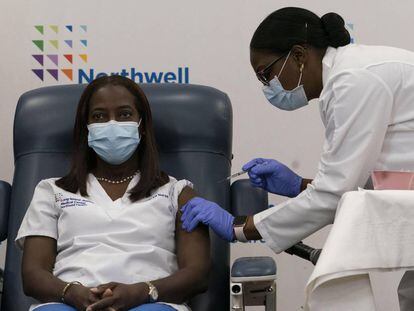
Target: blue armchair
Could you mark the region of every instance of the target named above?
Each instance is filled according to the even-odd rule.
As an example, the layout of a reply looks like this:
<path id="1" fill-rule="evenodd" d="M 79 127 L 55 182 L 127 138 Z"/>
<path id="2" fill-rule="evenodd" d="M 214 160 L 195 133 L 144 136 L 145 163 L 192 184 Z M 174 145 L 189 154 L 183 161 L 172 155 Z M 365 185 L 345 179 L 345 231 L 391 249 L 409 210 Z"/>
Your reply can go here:
<path id="1" fill-rule="evenodd" d="M 74 119 L 78 100 L 85 86 L 81 85 L 66 85 L 41 88 L 30 91 L 21 96 L 16 109 L 14 127 L 14 151 L 15 167 L 12 187 L 4 182 L 0 182 L 0 241 L 8 240 L 4 278 L 4 291 L 2 299 L 2 311 L 26 311 L 33 300 L 23 294 L 21 280 L 21 251 L 16 248 L 14 242 L 19 226 L 29 204 L 36 184 L 42 179 L 64 175 L 69 167 Z M 208 199 L 216 202 L 231 212 L 232 201 L 240 203 L 245 199 L 245 187 L 236 186 L 231 190 L 230 184 L 217 182 L 230 174 L 232 154 L 232 109 L 230 101 L 226 94 L 210 87 L 178 84 L 145 84 L 141 85 L 148 98 L 153 112 L 154 124 L 162 169 L 171 175 L 192 180 L 199 194 Z M 229 245 L 211 232 L 211 245 L 212 267 L 208 291 L 194 298 L 191 302 L 192 310 L 203 311 L 211 310 L 218 311 L 229 310 L 230 303 L 229 264 Z M 265 208 L 267 204 L 267 195 L 265 201 L 253 200 L 258 207 Z"/>

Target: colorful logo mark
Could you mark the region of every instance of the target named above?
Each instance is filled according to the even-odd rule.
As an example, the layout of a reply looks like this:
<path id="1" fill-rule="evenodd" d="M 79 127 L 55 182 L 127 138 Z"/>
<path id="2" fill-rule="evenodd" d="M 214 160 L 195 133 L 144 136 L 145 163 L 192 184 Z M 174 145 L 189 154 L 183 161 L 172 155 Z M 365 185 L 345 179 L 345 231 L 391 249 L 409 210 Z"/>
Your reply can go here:
<path id="1" fill-rule="evenodd" d="M 65 80 L 73 81 L 75 67 L 83 66 L 88 63 L 88 55 L 87 51 L 88 43 L 87 35 L 88 29 L 87 25 L 57 25 L 34 25 L 35 38 L 32 39 L 33 54 L 31 55 L 34 64 L 31 70 L 37 78 L 44 82 L 46 75 L 57 81 Z"/>

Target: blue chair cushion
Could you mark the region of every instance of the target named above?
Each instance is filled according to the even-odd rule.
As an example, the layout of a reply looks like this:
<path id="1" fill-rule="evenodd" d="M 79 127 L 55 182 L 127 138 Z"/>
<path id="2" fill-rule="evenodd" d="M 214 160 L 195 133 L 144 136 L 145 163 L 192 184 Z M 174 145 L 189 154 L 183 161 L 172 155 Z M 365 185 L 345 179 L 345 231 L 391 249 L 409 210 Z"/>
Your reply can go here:
<path id="1" fill-rule="evenodd" d="M 265 276 L 276 275 L 277 270 L 275 262 L 271 257 L 243 257 L 235 260 L 232 267 L 231 272 L 231 277 L 250 277 Z"/>

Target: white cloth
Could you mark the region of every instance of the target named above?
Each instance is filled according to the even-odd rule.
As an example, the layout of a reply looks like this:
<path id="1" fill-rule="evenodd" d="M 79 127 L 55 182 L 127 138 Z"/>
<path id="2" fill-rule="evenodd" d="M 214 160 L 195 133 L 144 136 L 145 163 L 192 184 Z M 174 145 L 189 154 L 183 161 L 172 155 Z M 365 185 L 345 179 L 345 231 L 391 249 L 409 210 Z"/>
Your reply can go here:
<path id="1" fill-rule="evenodd" d="M 22 247 L 26 236 L 40 235 L 50 237 L 57 240 L 57 255 L 53 274 L 65 282 L 78 281 L 89 288 L 113 281 L 127 284 L 155 280 L 169 276 L 178 270 L 176 254 L 175 235 L 175 220 L 178 207 L 178 197 L 184 187 L 193 185 L 187 180 L 178 181 L 171 177 L 168 183 L 154 191 L 150 197 L 134 202 L 130 201 L 128 192 L 139 180 L 139 174 L 132 179 L 124 196 L 114 201 L 109 196 L 94 176 L 89 173 L 87 183 L 88 197 L 82 197 L 79 193 L 75 194 L 64 190 L 55 185 L 56 178 L 43 180 L 37 185 L 30 205 L 23 220 L 16 239 L 17 244 Z M 188 310 L 186 305 L 170 305 L 180 311 Z"/>
<path id="2" fill-rule="evenodd" d="M 338 311 L 361 310 L 367 311 L 376 309 L 368 273 L 375 272 L 407 270 L 414 269 L 414 191 L 394 190 L 375 191 L 371 190 L 361 190 L 346 193 L 340 201 L 334 223 L 317 264 L 308 282 L 306 290 L 307 296 L 306 309 L 314 311 L 333 310 Z"/>
<path id="3" fill-rule="evenodd" d="M 349 45 L 338 49 L 328 48 L 322 62 L 323 80 L 323 89 L 319 99 L 321 116 L 326 129 L 325 140 L 317 174 L 313 181 L 299 196 L 253 216 L 255 225 L 269 247 L 278 253 L 293 245 L 328 224 L 332 223 L 339 200 L 344 193 L 364 186 L 372 170 L 414 170 L 414 53 L 400 49 L 376 46 Z"/>

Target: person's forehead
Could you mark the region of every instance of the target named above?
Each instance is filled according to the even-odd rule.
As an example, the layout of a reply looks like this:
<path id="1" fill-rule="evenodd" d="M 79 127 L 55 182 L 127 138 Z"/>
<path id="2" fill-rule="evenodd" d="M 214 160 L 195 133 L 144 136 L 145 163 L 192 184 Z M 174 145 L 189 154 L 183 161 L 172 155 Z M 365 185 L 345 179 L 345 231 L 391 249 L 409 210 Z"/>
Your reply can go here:
<path id="1" fill-rule="evenodd" d="M 267 66 L 269 64 L 281 55 L 279 55 L 273 52 L 267 51 L 255 50 L 251 50 L 250 53 L 250 59 L 252 67 L 256 69 Z"/>
<path id="2" fill-rule="evenodd" d="M 135 99 L 133 95 L 123 86 L 117 85 L 108 85 L 98 89 L 92 96 L 90 100 L 90 107 L 92 108 L 96 106 L 103 105 L 111 104 L 116 105 L 127 105 L 135 107 Z"/>

